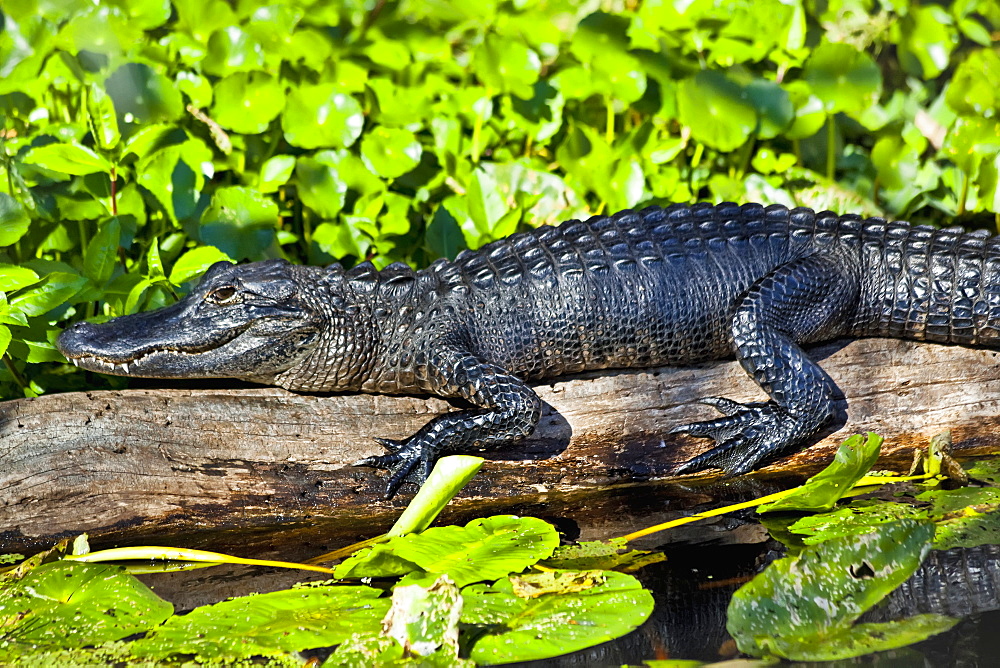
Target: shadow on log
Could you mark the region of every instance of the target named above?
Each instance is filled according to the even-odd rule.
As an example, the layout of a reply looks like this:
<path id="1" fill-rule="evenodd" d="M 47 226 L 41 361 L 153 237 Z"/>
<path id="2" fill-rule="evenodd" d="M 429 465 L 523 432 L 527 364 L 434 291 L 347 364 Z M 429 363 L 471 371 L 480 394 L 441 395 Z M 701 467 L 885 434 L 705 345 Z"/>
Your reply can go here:
<path id="1" fill-rule="evenodd" d="M 266 387 L 234 390 L 174 389 L 70 393 L 0 403 L 0 550 L 44 548 L 55 537 L 88 531 L 98 542 L 188 533 L 206 528 L 248 530 L 273 524 L 331 520 L 355 526 L 368 535 L 388 525 L 414 491 L 409 485 L 391 502 L 381 501 L 382 473 L 350 466 L 358 458 L 380 452 L 372 437 L 402 438 L 450 406 L 440 399 L 365 395 L 311 396 Z M 723 395 L 740 401 L 761 400 L 760 392 L 734 361 L 680 368 L 589 374 L 536 388 L 548 407 L 534 436 L 515 451 L 492 453 L 482 471 L 456 501 L 457 507 L 489 513 L 527 503 L 534 505 L 588 490 L 666 479 L 675 465 L 709 447 L 705 440 L 665 435 L 670 426 L 711 415 L 712 409 L 691 403 L 702 396 Z M 848 399 L 839 403 L 841 419 L 815 446 L 752 475 L 756 477 L 812 473 L 827 462 L 840 442 L 853 432 L 874 431 L 887 437 L 881 467 L 903 467 L 930 436 L 950 428 L 958 456 L 1000 451 L 1000 372 L 995 351 L 875 339 L 827 344 L 811 351 Z M 693 485 L 719 476 L 683 477 Z"/>

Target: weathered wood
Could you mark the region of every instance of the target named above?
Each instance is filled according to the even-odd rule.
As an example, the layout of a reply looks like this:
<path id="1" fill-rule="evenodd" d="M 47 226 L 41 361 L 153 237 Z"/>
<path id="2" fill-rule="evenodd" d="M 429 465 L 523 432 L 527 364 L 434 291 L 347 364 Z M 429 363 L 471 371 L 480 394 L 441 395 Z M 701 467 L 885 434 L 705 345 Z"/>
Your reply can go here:
<path id="1" fill-rule="evenodd" d="M 383 474 L 350 466 L 358 458 L 380 451 L 372 437 L 405 437 L 450 405 L 435 398 L 369 396 L 305 396 L 269 387 L 234 390 L 176 389 L 71 393 L 0 403 L 0 547 L 44 545 L 52 536 L 88 531 L 95 537 L 186 532 L 201 527 L 247 527 L 330 518 L 367 526 L 383 525 L 408 498 L 411 487 L 391 503 L 379 499 Z M 516 451 L 490 454 L 483 471 L 462 494 L 459 508 L 491 498 L 530 502 L 582 489 L 667 478 L 673 466 L 708 447 L 705 440 L 666 436 L 670 426 L 711 415 L 713 410 L 691 403 L 702 396 L 723 395 L 739 400 L 760 400 L 761 394 L 736 363 L 728 362 L 691 367 L 588 375 L 536 388 L 549 406 L 535 435 Z M 867 340 L 821 346 L 812 351 L 850 402 L 850 419 L 828 432 L 817 445 L 756 475 L 816 470 L 848 434 L 870 430 L 887 436 L 885 452 L 901 461 L 932 435 L 951 428 L 959 455 L 1000 451 L 1000 369 L 996 352 L 890 340 Z"/>

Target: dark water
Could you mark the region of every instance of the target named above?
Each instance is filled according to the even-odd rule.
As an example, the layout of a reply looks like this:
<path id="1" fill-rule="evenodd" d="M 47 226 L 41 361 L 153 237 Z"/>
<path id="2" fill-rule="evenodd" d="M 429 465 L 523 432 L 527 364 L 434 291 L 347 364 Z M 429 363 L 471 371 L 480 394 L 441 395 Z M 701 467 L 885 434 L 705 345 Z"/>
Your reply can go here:
<path id="1" fill-rule="evenodd" d="M 712 663 L 740 656 L 725 628 L 726 608 L 733 592 L 773 559 L 781 556 L 783 548 L 757 523 L 751 510 L 640 539 L 633 547 L 663 550 L 668 560 L 644 568 L 635 575 L 653 592 L 657 604 L 650 619 L 636 631 L 617 640 L 550 660 L 517 665 L 537 667 L 638 665 L 647 659 L 694 659 Z M 864 621 L 879 621 L 932 611 L 963 618 L 951 631 L 905 649 L 882 653 L 850 661 L 816 664 L 820 666 L 919 666 L 992 667 L 1000 664 L 1000 546 L 987 546 L 965 550 L 932 553 L 920 571 Z M 648 486 L 605 491 L 597 495 L 562 495 L 523 503 L 511 502 L 504 508 L 491 507 L 488 515 L 503 512 L 540 517 L 555 524 L 568 540 L 593 540 L 617 536 L 676 517 L 769 493 L 783 483 L 731 483 L 706 489 Z M 298 581 L 324 579 L 324 575 L 243 567 L 143 576 L 144 581 L 182 610 L 255 591 L 264 592 L 287 587 Z M 302 560 L 383 531 L 386 527 L 372 527 L 368 535 L 333 525 L 314 524 L 273 528 L 253 535 L 254 554 L 239 549 L 248 539 L 243 531 L 175 539 L 172 543 L 257 557 Z M 441 523 L 460 524 L 474 518 L 474 514 L 444 515 Z"/>

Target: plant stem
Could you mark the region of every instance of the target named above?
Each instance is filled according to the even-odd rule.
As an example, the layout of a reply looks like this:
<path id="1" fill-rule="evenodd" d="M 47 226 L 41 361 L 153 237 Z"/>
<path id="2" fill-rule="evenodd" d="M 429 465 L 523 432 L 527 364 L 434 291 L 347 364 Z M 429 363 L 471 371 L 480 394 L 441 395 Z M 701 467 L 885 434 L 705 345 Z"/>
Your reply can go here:
<path id="1" fill-rule="evenodd" d="M 22 391 L 28 389 L 28 384 L 26 380 L 15 367 L 13 361 L 7 353 L 4 353 L 3 360 L 6 367 L 16 383 Z"/>
<path id="2" fill-rule="evenodd" d="M 971 180 L 971 176 L 967 174 L 962 170 L 958 170 L 963 180 L 958 202 L 957 216 L 962 216 L 966 211 L 966 204 Z"/>
<path id="3" fill-rule="evenodd" d="M 827 150 L 826 175 L 830 182 L 834 180 L 836 161 L 835 149 L 836 139 L 836 131 L 833 113 L 827 118 Z"/>
<path id="4" fill-rule="evenodd" d="M 117 199 L 117 192 L 116 187 L 117 175 L 116 166 L 112 165 L 110 173 L 110 188 L 112 216 L 118 216 Z"/>
<path id="5" fill-rule="evenodd" d="M 605 97 L 606 111 L 606 141 L 609 146 L 613 144 L 615 127 L 614 106 L 612 97 L 609 95 Z"/>

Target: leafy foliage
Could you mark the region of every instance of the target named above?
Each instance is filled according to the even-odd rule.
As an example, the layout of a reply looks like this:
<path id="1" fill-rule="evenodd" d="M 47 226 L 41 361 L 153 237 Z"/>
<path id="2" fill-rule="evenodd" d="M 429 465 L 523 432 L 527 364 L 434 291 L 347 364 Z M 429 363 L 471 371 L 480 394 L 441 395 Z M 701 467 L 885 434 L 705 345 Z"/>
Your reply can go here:
<path id="1" fill-rule="evenodd" d="M 973 211 L 998 213 L 1000 62 L 990 43 L 1000 12 L 991 0 L 925 6 L 909 0 L 889 4 L 842 0 L 816 4 L 793 0 L 650 1 L 594 11 L 591 4 L 568 1 L 504 3 L 319 3 L 285 0 L 268 5 L 186 0 L 136 0 L 126 3 L 6 3 L 0 16 L 0 354 L 0 393 L 6 397 L 82 386 L 83 377 L 62 366 L 51 342 L 65 322 L 84 317 L 109 317 L 166 304 L 213 261 L 284 257 L 301 262 L 404 261 L 418 267 L 529 226 L 628 207 L 698 199 L 776 202 L 936 221 Z"/>

